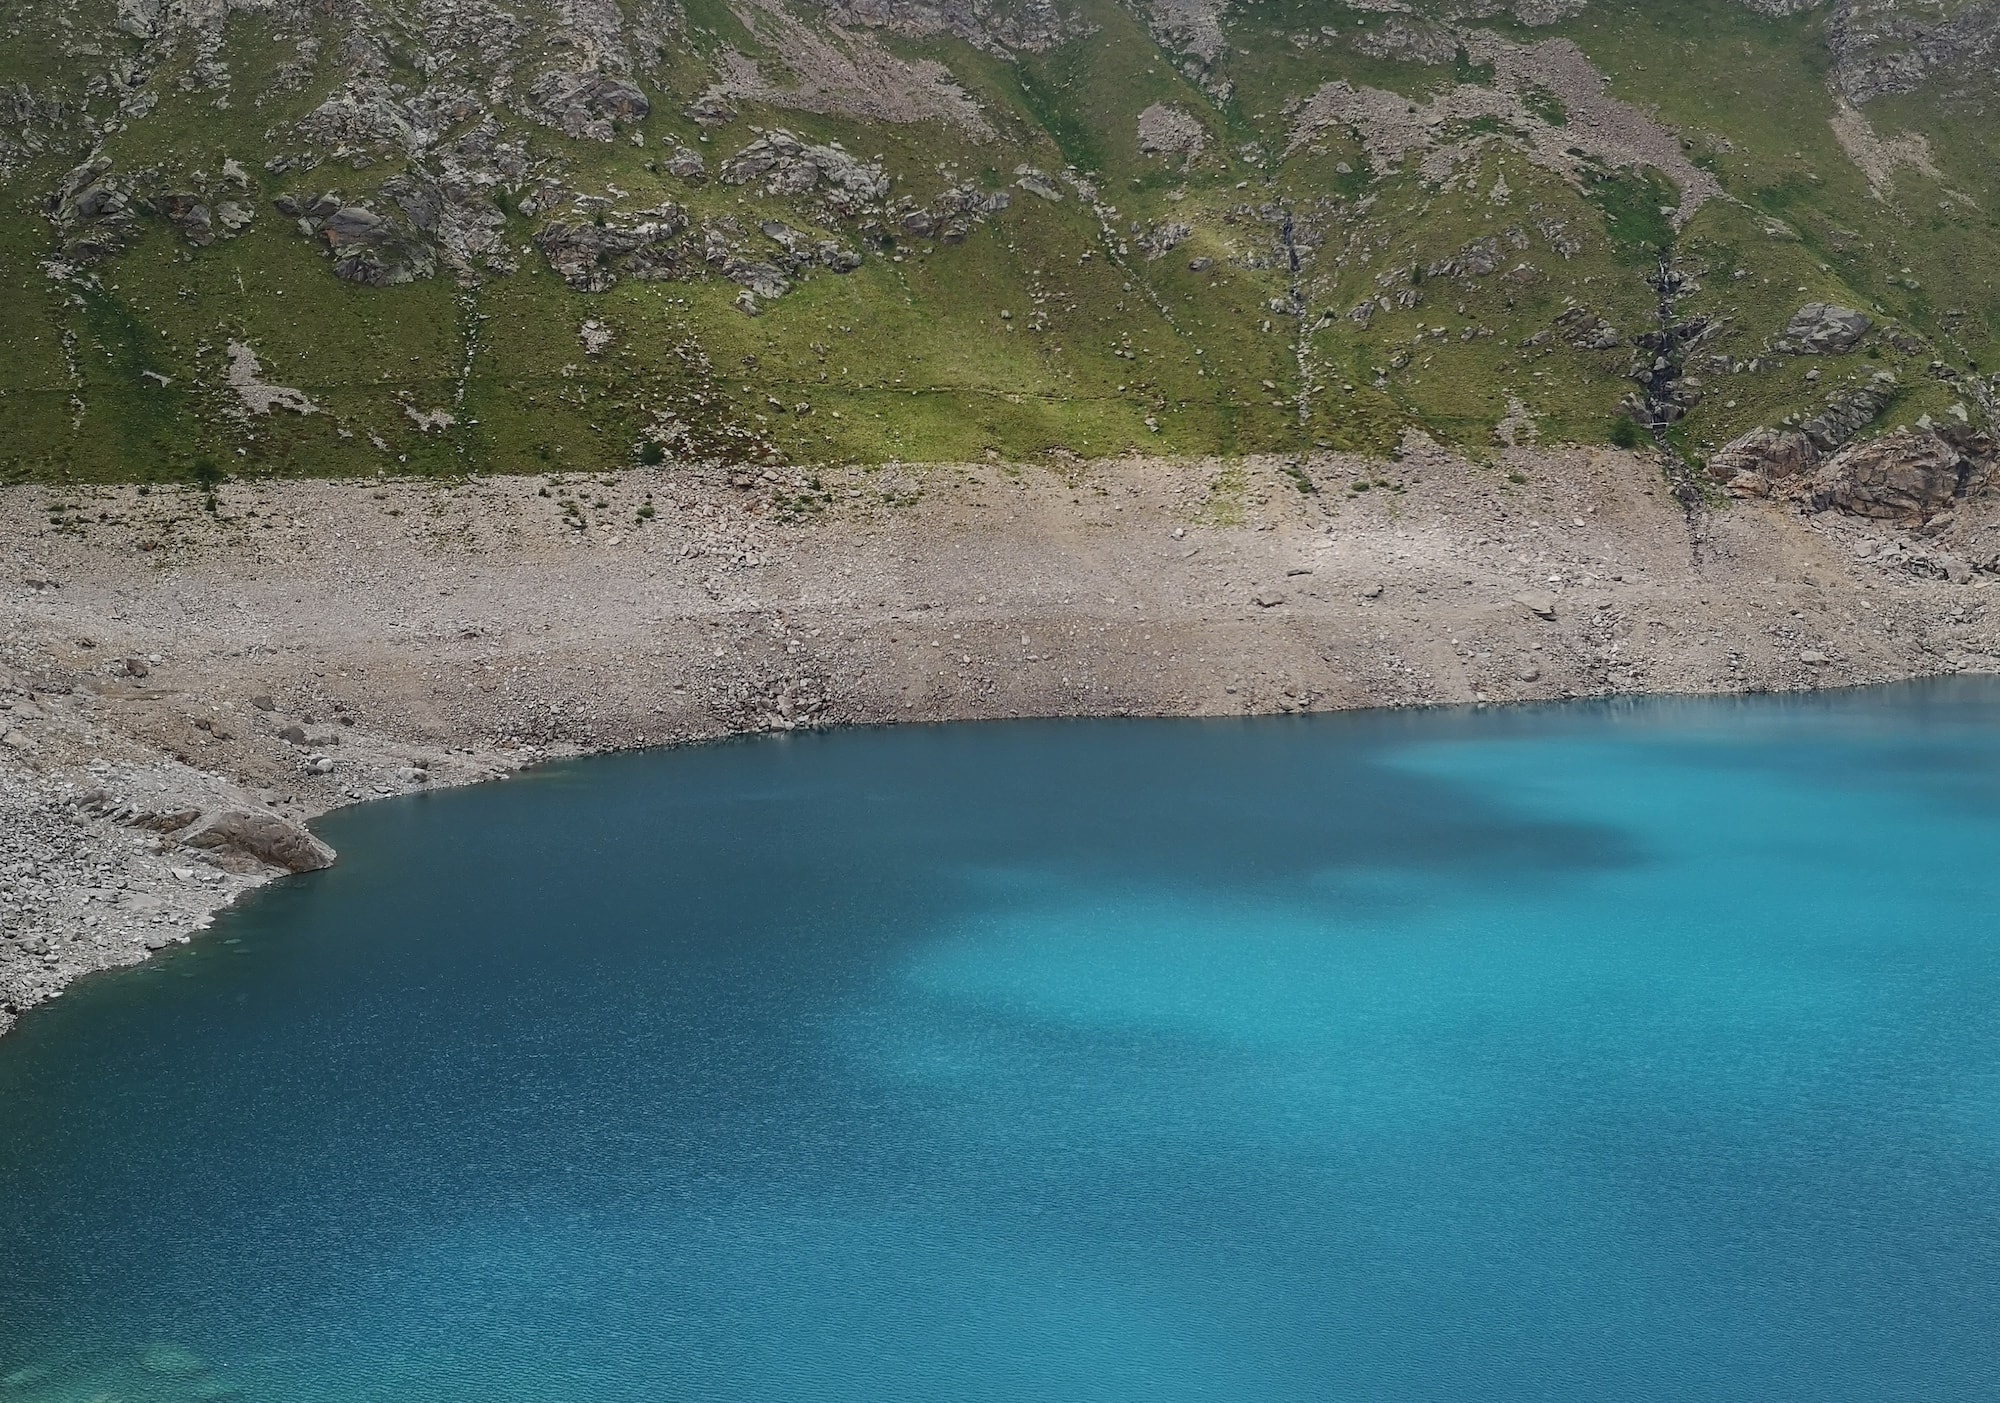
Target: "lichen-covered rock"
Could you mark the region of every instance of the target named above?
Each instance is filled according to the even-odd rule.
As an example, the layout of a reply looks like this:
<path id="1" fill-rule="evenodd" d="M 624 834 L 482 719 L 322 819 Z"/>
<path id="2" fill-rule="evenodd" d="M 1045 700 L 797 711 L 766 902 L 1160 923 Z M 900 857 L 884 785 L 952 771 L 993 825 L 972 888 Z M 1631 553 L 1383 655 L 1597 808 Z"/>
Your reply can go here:
<path id="1" fill-rule="evenodd" d="M 676 240 L 687 224 L 685 215 L 676 205 L 664 204 L 630 224 L 563 218 L 549 219 L 535 231 L 534 243 L 552 269 L 573 289 L 596 293 L 610 289 L 621 275 L 647 279 L 673 278 L 683 271 L 682 261 L 677 255 Z"/>
<path id="2" fill-rule="evenodd" d="M 431 249 L 392 219 L 359 205 L 345 205 L 318 221 L 315 232 L 332 256 L 334 275 L 346 281 L 377 288 L 397 285 L 429 277 L 435 272 L 435 259 Z"/>
<path id="3" fill-rule="evenodd" d="M 428 166 L 419 164 L 383 183 L 382 195 L 396 205 L 414 228 L 436 244 L 464 276 L 476 258 L 485 258 L 489 266 L 496 266 L 503 247 L 505 217 L 493 201 L 491 176 L 482 181 L 456 160 L 446 157 L 435 174 Z"/>
<path id="4" fill-rule="evenodd" d="M 706 180 L 706 166 L 701 156 L 689 147 L 683 145 L 676 148 L 660 165 L 666 173 L 693 184 L 698 184 Z"/>
<path id="5" fill-rule="evenodd" d="M 1487 276 L 1499 270 L 1504 261 L 1498 240 L 1490 236 L 1468 243 L 1456 256 L 1428 265 L 1425 270 L 1426 276 L 1450 278 Z M 1603 338 L 1593 328 L 1592 343 Z M 1617 344 L 1616 331 L 1612 330 L 1611 344 Z M 1605 349 L 1609 347 L 1592 345 L 1595 349 Z"/>
<path id="6" fill-rule="evenodd" d="M 1608 321 L 1583 307 L 1572 307 L 1555 318 L 1554 327 L 1565 343 L 1577 349 L 1596 350 L 1612 350 L 1623 344 L 1623 339 L 1618 330 Z"/>
<path id="7" fill-rule="evenodd" d="M 154 208 L 170 222 L 174 224 L 189 242 L 198 247 L 207 246 L 213 242 L 215 235 L 213 213 L 196 193 L 175 191 L 159 195 L 153 199 Z"/>
<path id="8" fill-rule="evenodd" d="M 720 164 L 717 179 L 730 186 L 759 182 L 768 196 L 801 195 L 823 188 L 856 201 L 876 201 L 887 197 L 891 181 L 880 165 L 861 161 L 834 144 L 808 144 L 783 129 L 769 132 Z"/>
<path id="9" fill-rule="evenodd" d="M 1451 64 L 1461 46 L 1461 41 L 1448 26 L 1417 17 L 1392 14 L 1384 18 L 1379 27 L 1362 30 L 1351 41 L 1357 50 L 1371 57 L 1432 65 Z"/>
<path id="10" fill-rule="evenodd" d="M 1029 0 L 1024 4 L 1000 6 L 973 0 L 820 0 L 830 17 L 845 25 L 876 27 L 915 37 L 950 34 L 985 52 L 1005 56 L 1017 51 L 1042 53 L 1089 27 L 1053 0 Z"/>
<path id="11" fill-rule="evenodd" d="M 1876 419 L 1894 400 L 1899 389 L 1897 378 L 1889 372 L 1877 372 L 1862 386 L 1834 393 L 1821 411 L 1800 425 L 1801 430 L 1821 453 L 1831 453 L 1852 439 Z"/>
<path id="12" fill-rule="evenodd" d="M 1061 190 L 1052 177 L 1040 169 L 1026 165 L 1020 165 L 1015 168 L 1015 184 L 1024 191 L 1050 203 L 1059 203 L 1064 199 Z"/>
<path id="13" fill-rule="evenodd" d="M 537 119 L 573 138 L 608 142 L 614 139 L 619 123 L 642 121 L 651 112 L 650 101 L 636 84 L 623 78 L 600 74 L 553 70 L 539 77 L 529 91 L 538 104 L 534 112 Z"/>
<path id="14" fill-rule="evenodd" d="M 1193 230 L 1187 223 L 1176 221 L 1170 221 L 1155 226 L 1139 235 L 1135 241 L 1150 262 L 1164 257 L 1192 237 Z"/>
<path id="15" fill-rule="evenodd" d="M 1880 96 L 1909 93 L 1938 81 L 1960 86 L 1988 76 L 2000 54 L 2000 10 L 1986 0 L 1927 0 L 1919 5 L 1908 0 L 1839 0 L 1827 22 L 1826 41 L 1833 60 L 1833 82 L 1843 96 L 1858 107 Z"/>
<path id="16" fill-rule="evenodd" d="M 111 179 L 112 159 L 101 153 L 67 173 L 47 201 L 48 216 L 65 235 L 64 256 L 76 262 L 86 262 L 118 252 L 122 248 L 131 224 L 132 197 Z"/>
<path id="17" fill-rule="evenodd" d="M 1800 308 L 1787 325 L 1778 347 L 1809 355 L 1838 355 L 1853 350 L 1872 327 L 1869 317 L 1855 309 L 1824 303 L 1811 303 Z"/>

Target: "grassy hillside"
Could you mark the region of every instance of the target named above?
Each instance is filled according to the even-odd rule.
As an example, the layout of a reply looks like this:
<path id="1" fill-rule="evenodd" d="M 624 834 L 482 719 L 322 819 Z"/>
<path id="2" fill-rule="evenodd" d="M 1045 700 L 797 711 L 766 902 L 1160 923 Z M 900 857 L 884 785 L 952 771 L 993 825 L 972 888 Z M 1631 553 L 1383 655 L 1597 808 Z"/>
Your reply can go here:
<path id="1" fill-rule="evenodd" d="M 2000 358 L 2000 189 L 1978 73 L 1848 102 L 1857 59 L 1829 46 L 1830 6 L 1776 18 L 1735 0 L 1593 0 L 1545 26 L 1307 0 L 1202 11 L 1083 0 L 1054 12 L 990 12 L 977 30 L 912 5 L 887 29 L 840 24 L 810 4 L 627 4 L 615 24 L 580 29 L 547 4 L 447 12 L 382 3 L 283 5 L 197 24 L 139 2 L 23 0 L 0 50 L 0 481 L 184 480 L 224 473 L 520 472 L 704 459 L 757 463 L 1392 447 L 1410 426 L 1476 451 L 1508 441 L 1628 439 L 1638 337 L 1660 330 L 1662 267 L 1680 280 L 1665 319 L 1701 328 L 1676 365 L 1685 413 L 1662 432 L 1690 459 L 1753 427 L 1802 416 L 1883 369 L 1899 384 L 1876 429 L 1929 416 L 1984 423 Z M 859 196 L 829 176 L 727 178 L 730 160 L 778 130 L 887 181 Z M 1865 311 L 1869 332 L 1841 354 L 1799 355 L 1772 344 L 1808 302 Z M 360 252 L 389 269 L 383 287 L 336 277 L 339 209 L 383 221 Z M 645 247 L 565 254 L 559 244 L 629 236 Z"/>

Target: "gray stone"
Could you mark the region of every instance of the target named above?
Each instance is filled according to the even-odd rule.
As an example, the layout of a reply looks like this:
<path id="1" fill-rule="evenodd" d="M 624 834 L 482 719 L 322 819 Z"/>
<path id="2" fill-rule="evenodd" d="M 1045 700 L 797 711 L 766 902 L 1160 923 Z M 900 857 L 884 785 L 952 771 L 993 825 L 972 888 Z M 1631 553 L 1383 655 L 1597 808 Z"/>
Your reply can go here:
<path id="1" fill-rule="evenodd" d="M 680 146 L 660 165 L 665 172 L 690 183 L 699 183 L 706 179 L 706 166 L 699 154 L 687 146 Z"/>
<path id="2" fill-rule="evenodd" d="M 1514 601 L 1535 616 L 1544 620 L 1554 620 L 1556 616 L 1556 603 L 1553 594 L 1544 590 L 1528 590 L 1516 595 Z"/>
<path id="3" fill-rule="evenodd" d="M 259 864 L 295 873 L 320 870 L 332 865 L 334 852 L 304 829 L 274 814 L 232 810 L 218 814 L 180 841 L 185 845 L 208 853 L 216 864 L 240 870 Z"/>
<path id="4" fill-rule="evenodd" d="M 1799 428 L 1822 454 L 1830 453 L 1857 435 L 1877 418 L 1894 400 L 1899 389 L 1898 381 L 1892 373 L 1884 371 L 1875 373 L 1864 385 L 1832 395 L 1821 412 L 1804 422 Z"/>
<path id="5" fill-rule="evenodd" d="M 599 223 L 551 218 L 534 233 L 534 242 L 552 269 L 574 290 L 603 293 L 616 283 L 620 275 L 646 279 L 672 278 L 682 265 L 674 245 L 687 222 L 678 206 L 663 204 L 632 223 Z"/>
<path id="6" fill-rule="evenodd" d="M 1870 330 L 1872 323 L 1866 315 L 1854 309 L 1826 303 L 1811 303 L 1801 308 L 1786 326 L 1783 339 L 1803 355 L 1837 355 L 1851 351 Z"/>

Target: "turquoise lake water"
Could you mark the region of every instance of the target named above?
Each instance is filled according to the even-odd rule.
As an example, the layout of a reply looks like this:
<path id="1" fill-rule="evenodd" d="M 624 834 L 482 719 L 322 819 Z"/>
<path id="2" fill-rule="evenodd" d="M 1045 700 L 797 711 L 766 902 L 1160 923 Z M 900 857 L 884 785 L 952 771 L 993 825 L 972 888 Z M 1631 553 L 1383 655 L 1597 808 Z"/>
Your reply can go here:
<path id="1" fill-rule="evenodd" d="M 563 764 L 502 785 L 367 805 L 325 824 L 341 865 L 258 895 L 201 942 L 143 969 L 89 981 L 0 1041 L 0 1400 L 574 1401 L 1146 1400 L 1951 1400 L 2000 1398 L 2000 686 L 1951 683 L 1828 696 L 1206 722 L 1032 723 L 811 734 Z"/>

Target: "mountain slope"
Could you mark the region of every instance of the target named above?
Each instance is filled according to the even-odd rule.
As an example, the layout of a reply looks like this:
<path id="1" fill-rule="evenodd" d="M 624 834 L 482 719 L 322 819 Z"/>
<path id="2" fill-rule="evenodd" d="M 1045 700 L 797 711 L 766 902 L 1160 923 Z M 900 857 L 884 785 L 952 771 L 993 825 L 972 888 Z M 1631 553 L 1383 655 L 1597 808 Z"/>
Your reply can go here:
<path id="1" fill-rule="evenodd" d="M 1787 443 L 1812 457 L 1906 424 L 1970 436 L 1988 424 L 2000 354 L 2000 189 L 1990 115 L 2000 7 L 1954 0 L 1473 0 L 1467 3 L 1050 0 L 1029 4 L 672 0 L 252 0 L 25 0 L 7 22 L 0 74 L 0 480 L 212 480 L 220 475 L 579 470 L 691 458 L 760 464 L 1118 453 L 1393 448 L 1410 427 L 1477 451 L 1500 442 L 1661 440 L 1748 491 L 1783 471 Z"/>

